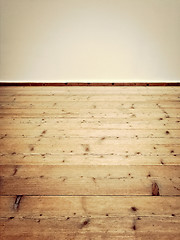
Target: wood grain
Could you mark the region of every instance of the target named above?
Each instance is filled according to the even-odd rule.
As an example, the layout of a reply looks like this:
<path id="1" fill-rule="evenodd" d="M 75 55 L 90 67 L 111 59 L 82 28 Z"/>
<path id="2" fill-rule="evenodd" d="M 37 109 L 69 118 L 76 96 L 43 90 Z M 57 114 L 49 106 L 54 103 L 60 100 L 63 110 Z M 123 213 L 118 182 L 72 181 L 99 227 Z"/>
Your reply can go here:
<path id="1" fill-rule="evenodd" d="M 89 239 L 143 239 L 147 240 L 154 239 L 168 240 L 171 239 L 175 240 L 179 240 L 180 233 L 179 226 L 179 218 L 147 217 L 138 218 L 130 217 L 118 217 L 113 218 L 71 218 L 67 220 L 52 218 L 39 220 L 41 219 L 35 219 L 30 218 L 18 219 L 8 219 L 10 220 L 2 219 L 0 221 L 0 230 L 2 233 L 2 239 L 12 240 L 21 239 L 71 239 L 69 240 L 78 239 L 84 240 Z"/>
<path id="2" fill-rule="evenodd" d="M 172 217 L 174 216 L 179 217 L 180 211 L 177 206 L 180 200 L 180 196 L 173 196 L 175 197 L 167 196 L 156 197 L 146 196 L 79 196 L 22 196 L 22 198 L 19 205 L 18 210 L 14 208 L 14 205 L 16 200 L 16 196 L 1 196 L 0 199 L 1 204 L 0 207 L 0 212 L 7 219 L 11 217 L 18 218 L 41 218 L 63 218 L 65 219 L 69 217 L 71 218 L 82 217 L 118 217 L 127 216 L 131 217 L 135 216 L 144 217 L 151 217 L 155 216 Z"/>
<path id="3" fill-rule="evenodd" d="M 0 86 L 0 234 L 2 240 L 47 239 L 88 240 L 92 239 L 153 240 L 180 240 L 180 234 L 179 226 L 180 220 L 180 88 L 175 86 L 167 87 L 151 87 L 141 86 L 133 87 L 127 86 L 117 87 L 80 87 L 76 86 L 70 87 L 36 86 L 30 87 L 1 87 Z"/>
<path id="4" fill-rule="evenodd" d="M 159 187 L 160 195 L 180 195 L 179 180 L 179 176 L 180 166 L 105 166 L 56 166 L 52 165 L 44 166 L 43 165 L 39 168 L 36 166 L 16 166 L 4 165 L 0 167 L 1 173 L 1 185 L 0 194 L 3 195 L 155 195 L 152 184 L 156 183 Z"/>

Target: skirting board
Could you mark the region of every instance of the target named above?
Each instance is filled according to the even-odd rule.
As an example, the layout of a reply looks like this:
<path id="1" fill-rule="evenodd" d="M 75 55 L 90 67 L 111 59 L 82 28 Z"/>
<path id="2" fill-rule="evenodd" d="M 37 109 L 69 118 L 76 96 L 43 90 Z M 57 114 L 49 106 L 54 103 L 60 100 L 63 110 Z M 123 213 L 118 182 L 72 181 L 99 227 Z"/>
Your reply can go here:
<path id="1" fill-rule="evenodd" d="M 90 83 L 86 82 L 0 82 L 0 86 L 180 86 L 180 82 L 88 82 Z"/>

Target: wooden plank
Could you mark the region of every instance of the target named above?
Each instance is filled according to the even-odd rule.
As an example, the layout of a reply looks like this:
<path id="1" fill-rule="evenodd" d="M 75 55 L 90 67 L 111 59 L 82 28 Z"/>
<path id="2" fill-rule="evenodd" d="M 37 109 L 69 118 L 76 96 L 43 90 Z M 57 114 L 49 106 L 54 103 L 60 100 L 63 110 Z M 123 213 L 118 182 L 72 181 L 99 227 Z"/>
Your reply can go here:
<path id="1" fill-rule="evenodd" d="M 60 136 L 59 139 L 56 135 L 53 139 L 53 145 L 57 146 L 63 146 L 69 144 L 70 146 L 74 144 L 83 146 L 86 145 L 92 145 L 96 144 L 97 146 L 102 145 L 115 145 L 113 146 L 119 145 L 117 146 L 132 144 L 136 146 L 137 145 L 150 145 L 148 146 L 161 145 L 172 145 L 172 149 L 175 145 L 180 145 L 180 137 L 178 138 L 172 138 L 174 137 L 169 138 L 163 137 L 165 138 L 141 138 L 137 137 L 131 138 L 104 137 L 106 136 L 101 137 L 91 138 L 87 137 L 83 137 L 79 138 L 79 136 L 64 138 L 64 136 Z M 10 146 L 15 145 L 19 145 L 20 142 L 23 149 L 23 145 L 49 145 L 49 144 L 52 140 L 51 141 L 52 138 L 46 136 L 46 129 L 39 134 L 38 138 L 29 138 L 23 137 L 9 138 L 5 137 L 0 139 L 0 147 L 2 144 L 2 146 L 7 144 Z M 168 135 L 170 134 L 165 132 L 164 135 Z"/>
<path id="2" fill-rule="evenodd" d="M 180 197 L 174 196 L 175 197 L 163 196 L 144 196 L 91 196 L 22 196 L 18 208 L 15 208 L 16 196 L 0 196 L 0 212 L 1 218 L 8 218 L 12 217 L 17 218 L 38 218 L 42 219 L 47 218 L 65 218 L 63 219 L 78 217 L 115 217 L 119 218 L 123 216 L 127 216 L 132 217 L 132 216 L 147 217 L 158 216 L 165 217 L 180 216 L 180 210 L 178 206 L 180 202 Z"/>
<path id="3" fill-rule="evenodd" d="M 64 109 L 65 111 L 69 111 L 73 109 L 75 110 L 86 109 L 101 109 L 99 110 L 106 109 L 119 109 L 117 110 L 126 109 L 155 109 L 155 110 L 159 109 L 163 110 L 170 109 L 177 109 L 178 112 L 180 107 L 180 102 L 177 102 L 175 105 L 174 102 L 155 103 L 149 102 L 143 103 L 145 102 L 127 102 L 123 103 L 115 101 L 105 102 L 106 101 L 92 102 L 87 101 L 75 102 L 66 101 L 62 104 L 61 102 L 43 101 L 45 102 L 15 102 L 17 101 L 9 102 L 5 102 L 1 101 L 0 104 L 0 108 L 25 108 L 36 109 L 41 108 Z"/>
<path id="4" fill-rule="evenodd" d="M 8 94 L 13 93 L 21 93 L 25 95 L 27 93 L 38 94 L 43 92 L 44 93 L 50 94 L 55 93 L 74 93 L 78 94 L 87 93 L 97 94 L 98 93 L 102 94 L 102 92 L 105 94 L 120 93 L 125 94 L 125 92 L 129 94 L 131 93 L 134 94 L 139 93 L 144 94 L 142 93 L 159 94 L 163 94 L 161 95 L 168 94 L 173 94 L 178 93 L 180 92 L 180 88 L 176 86 L 169 87 L 165 87 L 161 86 L 162 87 L 156 87 L 154 86 L 153 88 L 140 86 L 133 87 L 127 86 L 114 87 L 113 89 L 110 85 L 110 87 L 96 87 L 94 86 L 93 88 L 87 87 L 67 87 L 69 86 L 61 87 L 53 87 L 55 86 L 49 87 L 38 87 L 34 86 L 24 87 L 19 86 L 17 87 L 6 87 L 0 86 L 0 91 L 2 95 L 8 93 Z"/>
<path id="5" fill-rule="evenodd" d="M 79 117 L 73 117 L 69 116 L 59 117 L 56 116 L 52 117 L 41 116 L 35 117 L 16 117 L 12 118 L 11 116 L 4 116 L 0 117 L 0 123 L 1 123 L 0 127 L 3 127 L 5 124 L 7 127 L 11 124 L 19 125 L 25 124 L 29 124 L 29 127 L 34 124 L 42 125 L 46 125 L 50 127 L 50 123 L 52 125 L 51 128 L 56 124 L 57 128 L 61 127 L 61 128 L 65 129 L 66 126 L 70 125 L 69 129 L 73 123 L 76 127 L 81 128 L 87 126 L 93 126 L 93 128 L 98 128 L 105 125 L 108 129 L 108 126 L 118 126 L 125 125 L 130 126 L 133 124 L 136 126 L 141 126 L 145 128 L 146 130 L 146 126 L 151 124 L 152 125 L 152 129 L 159 129 L 157 128 L 161 126 L 165 126 L 168 124 L 174 124 L 176 128 L 180 127 L 180 118 L 174 117 L 164 117 L 160 118 L 154 117 L 150 117 L 147 119 L 140 118 L 138 119 L 133 117 L 124 119 L 119 117 L 115 118 L 93 117 L 95 118 L 85 117 L 87 118 Z M 65 127 L 61 125 L 66 123 Z M 157 127 L 153 126 L 157 124 Z"/>
<path id="6" fill-rule="evenodd" d="M 41 115 L 42 114 L 46 113 L 56 114 L 54 113 L 60 114 L 64 114 L 68 115 L 72 114 L 72 116 L 75 114 L 96 114 L 96 116 L 97 116 L 109 113 L 110 114 L 124 115 L 135 114 L 140 116 L 143 115 L 148 114 L 146 115 L 151 116 L 152 112 L 152 109 L 144 108 L 145 109 L 141 109 L 129 108 L 131 109 L 124 108 L 120 109 L 116 108 L 110 109 L 106 108 L 102 109 L 98 109 L 94 108 L 95 109 L 90 109 L 78 107 L 68 107 L 65 109 L 62 105 L 61 108 L 49 108 L 47 113 L 47 111 L 46 107 L 42 108 L 28 108 L 30 109 L 22 108 L 2 108 L 0 109 L 0 113 L 9 114 L 25 114 L 29 111 L 32 115 L 37 113 Z M 179 114 L 179 109 L 175 109 L 171 108 L 165 110 L 162 108 L 163 109 L 157 108 L 159 109 L 154 109 L 154 116 L 155 114 L 168 115 L 175 116 Z"/>
<path id="7" fill-rule="evenodd" d="M 82 174 L 86 177 L 104 178 L 110 179 L 129 178 L 127 179 L 140 178 L 162 178 L 167 179 L 175 177 L 178 178 L 179 174 L 180 166 L 112 166 L 114 165 L 108 166 L 91 166 L 93 167 L 85 166 L 57 166 L 52 165 L 46 166 L 41 166 L 41 168 L 37 168 L 37 166 L 23 166 L 10 165 L 12 166 L 4 165 L 0 165 L 1 171 L 1 177 L 12 177 L 10 176 L 19 177 L 24 177 L 22 178 L 30 177 L 28 178 L 35 177 L 39 177 L 44 172 L 44 178 L 57 178 L 63 174 L 63 176 L 67 175 L 73 178 L 80 177 L 81 179 Z M 14 175 L 14 170 L 16 171 Z"/>
<path id="8" fill-rule="evenodd" d="M 116 239 L 120 240 L 128 239 L 132 240 L 136 239 L 140 240 L 142 239 L 147 240 L 156 239 L 165 240 L 173 239 L 174 240 L 179 240 L 180 233 L 179 226 L 179 218 L 175 217 L 171 218 L 157 217 L 144 217 L 140 218 L 128 217 L 122 217 L 118 218 L 71 218 L 67 220 L 61 219 L 53 219 L 55 218 L 47 219 L 8 219 L 0 219 L 0 230 L 2 234 L 2 240 L 31 239 L 46 239 L 67 239 L 71 240 L 78 239 L 76 240 L 99 239 Z"/>
<path id="9" fill-rule="evenodd" d="M 160 95 L 158 94 L 153 96 L 153 95 L 126 95 L 124 96 L 119 94 L 115 95 L 116 94 L 105 95 L 101 94 L 97 95 L 96 94 L 90 95 L 84 93 L 84 95 L 79 95 L 79 96 L 71 94 L 67 95 L 67 94 L 57 96 L 53 95 L 47 96 L 48 95 L 36 96 L 32 95 L 28 96 L 28 95 L 24 96 L 24 95 L 20 96 L 16 96 L 16 93 L 12 96 L 4 96 L 0 95 L 0 101 L 7 102 L 12 102 L 14 101 L 19 102 L 23 101 L 24 102 L 33 102 L 38 101 L 42 102 L 46 101 L 60 102 L 58 101 L 64 102 L 73 101 L 90 101 L 88 102 L 94 101 L 92 102 L 97 101 L 97 102 L 102 101 L 104 102 L 109 101 L 119 101 L 122 103 L 131 101 L 131 102 L 135 101 L 142 102 L 149 101 L 158 103 L 165 102 L 174 102 L 175 104 L 179 102 L 179 94 L 175 95 L 174 94 L 166 96 Z"/>
<path id="10" fill-rule="evenodd" d="M 146 142 L 146 138 L 154 139 L 165 138 L 166 140 L 170 138 L 176 142 L 176 144 L 179 140 L 175 138 L 180 138 L 180 129 L 178 130 L 170 130 L 167 132 L 161 129 L 155 130 L 139 129 L 141 130 L 131 129 L 126 129 L 124 130 L 120 129 L 114 130 L 116 129 L 81 129 L 83 128 L 75 129 L 57 129 L 49 127 L 48 127 L 44 130 L 38 128 L 36 129 L 1 129 L 0 132 L 0 138 L 21 138 L 19 137 L 28 138 L 38 138 L 43 135 L 43 138 L 60 138 L 58 137 L 67 138 L 82 138 L 86 139 L 87 138 L 91 138 L 99 140 L 102 138 L 111 139 L 139 139 L 143 138 Z M 36 139 L 33 140 L 36 141 Z M 16 123 L 18 122 L 17 120 Z"/>
<path id="11" fill-rule="evenodd" d="M 13 166 L 4 165 L 0 166 L 1 174 L 1 185 L 0 194 L 3 195 L 152 195 L 152 185 L 155 181 L 158 185 L 161 196 L 166 195 L 171 196 L 180 194 L 179 181 L 179 172 L 180 166 L 52 166 L 43 166 L 42 164 L 40 168 L 36 166 Z"/>
<path id="12" fill-rule="evenodd" d="M 90 131 L 97 130 L 118 130 L 132 130 L 130 129 L 138 130 L 142 130 L 146 129 L 151 130 L 166 130 L 164 131 L 179 130 L 180 128 L 180 122 L 178 119 L 178 124 L 176 124 L 176 121 L 170 121 L 167 123 L 161 124 L 158 120 L 144 121 L 146 122 L 137 121 L 130 123 L 132 122 L 113 123 L 101 123 L 97 124 L 94 122 L 84 122 L 82 121 L 86 119 L 83 119 L 79 126 L 74 122 L 69 121 L 64 119 L 64 125 L 63 125 L 61 120 L 57 119 L 55 123 L 53 123 L 55 124 L 50 126 L 50 123 L 45 122 L 39 123 L 35 123 L 35 124 L 28 122 L 30 123 L 21 123 L 20 125 L 16 124 L 7 124 L 5 123 L 0 126 L 0 130 L 19 130 L 21 131 L 26 129 L 33 130 L 38 130 L 43 131 L 48 128 L 55 129 L 56 127 L 58 131 L 65 131 L 65 129 L 72 130 L 76 130 L 81 129 L 85 130 L 89 129 Z"/>
<path id="13" fill-rule="evenodd" d="M 32 153 L 28 154 L 24 153 L 8 154 L 0 153 L 0 164 L 13 165 L 133 165 L 131 166 L 138 165 L 180 165 L 180 155 L 175 155 L 177 154 L 167 156 L 149 155 L 121 155 L 101 154 L 103 155 L 97 154 L 91 154 L 85 155 L 79 154 L 66 154 L 62 153 L 58 154 L 48 153 L 38 154 Z"/>
<path id="14" fill-rule="evenodd" d="M 77 142 L 72 139 L 71 140 L 63 139 L 56 139 L 59 141 L 49 141 L 47 138 L 37 139 L 36 143 L 31 137 L 31 139 L 23 138 L 23 142 L 20 137 L 20 139 L 4 139 L 0 139 L 0 147 L 4 150 L 0 151 L 5 154 L 10 153 L 13 155 L 17 153 L 33 153 L 31 154 L 37 153 L 41 154 L 50 153 L 61 154 L 59 153 L 74 154 L 82 154 L 86 155 L 91 154 L 96 154 L 103 155 L 101 154 L 120 155 L 126 155 L 124 156 L 135 155 L 137 156 L 142 155 L 155 155 L 164 156 L 171 155 L 171 156 L 175 155 L 180 154 L 180 144 L 173 144 L 157 144 L 156 142 L 152 143 L 154 141 L 148 142 L 149 139 L 146 139 L 146 141 L 140 139 L 136 139 L 129 142 L 123 139 L 122 143 L 118 143 L 118 141 L 114 140 L 107 140 L 107 142 L 103 141 L 103 138 L 100 143 L 99 141 L 95 141 L 91 138 L 86 140 L 86 142 L 80 139 L 79 138 Z"/>
<path id="15" fill-rule="evenodd" d="M 61 117 L 68 117 L 94 118 L 94 114 L 97 118 L 108 118 L 106 119 L 113 118 L 122 118 L 120 119 L 136 118 L 137 120 L 144 119 L 146 120 L 150 118 L 169 118 L 171 117 L 180 118 L 180 112 L 174 111 L 176 112 L 168 112 L 164 113 L 160 112 L 152 112 L 146 113 L 141 111 L 141 112 L 123 112 L 116 111 L 112 112 L 107 111 L 105 112 L 98 112 L 100 111 L 94 112 L 91 111 L 87 112 L 73 112 L 55 111 L 52 109 L 45 110 L 41 109 L 1 109 L 0 112 L 0 117 L 8 116 L 9 117 L 35 117 L 39 116 L 46 117 L 56 117 L 54 118 Z"/>
<path id="16" fill-rule="evenodd" d="M 55 129 L 63 131 L 72 130 L 86 129 L 91 131 L 100 129 L 107 130 L 125 130 L 132 129 L 136 130 L 140 129 L 157 130 L 163 129 L 168 131 L 171 130 L 180 130 L 180 120 L 177 118 L 169 118 L 161 120 L 161 118 L 157 118 L 151 119 L 153 118 L 143 119 L 139 120 L 131 118 L 124 119 L 114 118 L 74 118 L 55 118 L 57 117 L 51 118 L 44 117 L 38 118 L 29 118 L 25 117 L 25 118 L 20 117 L 16 118 L 17 117 L 11 118 L 4 117 L 0 119 L 0 124 L 1 122 L 0 129 L 10 129 L 14 130 L 18 129 L 20 130 L 24 129 L 35 130 L 42 130 L 42 131 L 50 129 Z"/>
<path id="17" fill-rule="evenodd" d="M 20 93 L 18 92 L 25 94 L 31 92 L 34 94 L 45 93 L 49 94 L 56 93 L 77 93 L 75 94 L 90 93 L 95 94 L 104 92 L 105 94 L 120 93 L 124 93 L 125 95 L 125 92 L 129 94 L 132 93 L 132 94 L 141 93 L 141 94 L 145 93 L 158 94 L 162 94 L 162 95 L 171 93 L 172 94 L 179 93 L 180 91 L 179 87 L 174 86 L 170 87 L 171 86 L 167 87 L 160 86 L 162 87 L 156 87 L 154 86 L 153 88 L 140 86 L 133 87 L 125 86 L 116 87 L 112 88 L 111 86 L 107 87 L 95 87 L 91 88 L 87 86 L 88 87 L 67 87 L 69 86 L 61 87 L 53 87 L 55 86 L 49 87 L 38 87 L 34 86 L 24 87 L 17 86 L 19 87 L 4 87 L 0 86 L 0 91 L 2 95 L 7 93 L 9 94 L 14 92 L 16 93 Z"/>

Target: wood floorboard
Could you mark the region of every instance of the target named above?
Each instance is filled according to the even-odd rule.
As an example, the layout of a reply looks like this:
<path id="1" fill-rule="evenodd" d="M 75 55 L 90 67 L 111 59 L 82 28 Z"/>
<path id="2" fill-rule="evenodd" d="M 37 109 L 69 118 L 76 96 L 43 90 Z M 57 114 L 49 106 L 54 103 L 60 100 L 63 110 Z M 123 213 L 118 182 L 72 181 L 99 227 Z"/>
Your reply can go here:
<path id="1" fill-rule="evenodd" d="M 57 138 L 64 137 L 61 139 L 66 139 L 77 138 L 78 134 L 78 138 L 82 138 L 84 139 L 89 138 L 102 139 L 100 138 L 111 139 L 119 139 L 120 141 L 123 139 L 131 139 L 137 138 L 135 139 L 149 138 L 153 139 L 157 138 L 161 138 L 165 139 L 165 141 L 170 138 L 174 139 L 175 138 L 180 138 L 180 129 L 178 130 L 172 130 L 167 132 L 161 129 L 157 130 L 149 130 L 145 129 L 141 130 L 131 129 L 121 129 L 117 130 L 109 129 L 71 129 L 68 130 L 51 128 L 51 129 L 46 130 L 36 129 L 29 130 L 31 129 L 13 129 L 15 130 L 9 129 L 1 129 L 0 135 L 1 139 L 7 138 L 39 138 L 40 136 L 44 138 Z"/>
<path id="2" fill-rule="evenodd" d="M 14 204 L 17 196 L 1 196 L 0 199 L 1 203 L 0 210 L 1 214 L 4 214 L 4 217 L 8 218 L 12 217 L 17 218 L 62 218 L 66 219 L 68 217 L 87 217 L 85 216 L 94 217 L 120 217 L 124 216 L 147 217 L 159 216 L 166 217 L 166 216 L 171 218 L 175 216 L 179 217 L 180 213 L 177 207 L 178 202 L 180 198 L 179 196 L 162 196 L 158 197 L 144 196 L 79 196 L 23 196 L 17 212 Z"/>
<path id="3" fill-rule="evenodd" d="M 0 87 L 0 234 L 2 240 L 39 240 L 60 239 L 75 240 L 105 239 L 130 240 L 180 240 L 180 105 L 180 88 L 175 86 L 161 87 L 134 86 L 108 87 L 57 87 L 27 86 L 9 87 Z"/>

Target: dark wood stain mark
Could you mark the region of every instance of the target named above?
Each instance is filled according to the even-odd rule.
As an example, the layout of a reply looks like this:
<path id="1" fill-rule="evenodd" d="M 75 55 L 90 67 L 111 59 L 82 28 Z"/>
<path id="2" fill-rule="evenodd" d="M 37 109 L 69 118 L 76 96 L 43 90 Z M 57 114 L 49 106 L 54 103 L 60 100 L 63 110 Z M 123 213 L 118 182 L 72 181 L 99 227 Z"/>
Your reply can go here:
<path id="1" fill-rule="evenodd" d="M 163 118 L 159 118 L 159 120 L 163 120 Z"/>
<path id="2" fill-rule="evenodd" d="M 106 215 L 107 216 L 109 216 L 108 212 Z"/>
<path id="3" fill-rule="evenodd" d="M 102 137 L 101 140 L 105 140 L 105 137 Z"/>
<path id="4" fill-rule="evenodd" d="M 16 166 L 13 173 L 13 176 L 17 173 L 18 169 L 18 167 Z"/>
<path id="5" fill-rule="evenodd" d="M 90 223 L 90 219 L 89 218 L 87 219 L 82 223 L 80 228 L 82 228 L 89 224 Z"/>
<path id="6" fill-rule="evenodd" d="M 161 159 L 161 164 L 164 165 L 164 163 Z"/>
<path id="7" fill-rule="evenodd" d="M 170 134 L 169 131 L 164 132 L 166 133 L 166 135 Z"/>
<path id="8" fill-rule="evenodd" d="M 134 224 L 132 228 L 134 230 L 136 230 L 136 225 Z"/>
<path id="9" fill-rule="evenodd" d="M 150 172 L 147 176 L 147 177 L 151 177 L 151 176 Z"/>
<path id="10" fill-rule="evenodd" d="M 46 130 L 45 130 L 41 133 L 44 134 L 48 131 Z"/>
<path id="11" fill-rule="evenodd" d="M 17 152 L 12 152 L 11 155 L 15 155 L 16 153 Z"/>
<path id="12" fill-rule="evenodd" d="M 0 138 L 2 139 L 4 138 L 7 137 L 7 134 L 5 134 L 5 135 Z"/>
<path id="13" fill-rule="evenodd" d="M 180 188 L 174 186 L 174 189 L 178 190 L 179 192 L 180 190 Z"/>
<path id="14" fill-rule="evenodd" d="M 171 153 L 174 153 L 174 150 L 171 150 Z"/>
<path id="15" fill-rule="evenodd" d="M 66 220 L 69 220 L 70 218 L 71 217 L 67 217 Z"/>
<path id="16" fill-rule="evenodd" d="M 32 147 L 31 146 L 30 151 L 34 151 L 34 147 Z"/>
<path id="17" fill-rule="evenodd" d="M 136 152 L 137 155 L 142 154 L 140 152 Z"/>
<path id="18" fill-rule="evenodd" d="M 24 195 L 17 195 L 14 203 L 14 207 L 13 205 L 14 210 L 18 210 L 19 208 L 20 203 L 23 196 Z"/>
<path id="19" fill-rule="evenodd" d="M 89 147 L 86 147 L 85 151 L 88 152 L 89 152 Z"/>
<path id="20" fill-rule="evenodd" d="M 14 217 L 9 217 L 9 219 L 14 219 Z"/>
<path id="21" fill-rule="evenodd" d="M 96 183 L 96 178 L 94 177 L 92 177 L 93 181 Z"/>
<path id="22" fill-rule="evenodd" d="M 172 216 L 175 216 L 175 214 L 172 214 Z"/>
<path id="23" fill-rule="evenodd" d="M 131 208 L 132 211 L 136 211 L 139 210 L 135 207 L 131 207 Z"/>
<path id="24" fill-rule="evenodd" d="M 159 189 L 158 184 L 154 182 L 152 185 L 152 196 L 159 196 L 160 194 L 159 193 Z"/>

